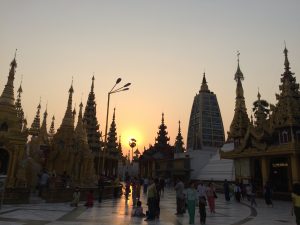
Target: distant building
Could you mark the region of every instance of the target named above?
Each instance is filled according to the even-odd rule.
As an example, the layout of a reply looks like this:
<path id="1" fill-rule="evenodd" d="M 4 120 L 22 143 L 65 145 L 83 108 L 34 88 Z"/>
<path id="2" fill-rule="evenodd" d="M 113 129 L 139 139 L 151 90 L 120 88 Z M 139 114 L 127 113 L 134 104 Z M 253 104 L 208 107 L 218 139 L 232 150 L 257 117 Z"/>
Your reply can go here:
<path id="1" fill-rule="evenodd" d="M 190 116 L 187 139 L 187 153 L 190 159 L 191 173 L 191 179 L 196 180 L 223 180 L 225 179 L 232 180 L 233 163 L 232 160 L 227 160 L 225 167 L 224 160 L 220 160 L 219 154 L 218 150 L 223 146 L 225 140 L 223 123 L 221 114 L 218 103 L 216 94 L 210 91 L 207 84 L 206 78 L 204 73 L 200 91 L 194 98 Z"/>
<path id="2" fill-rule="evenodd" d="M 225 141 L 224 130 L 222 119 L 216 95 L 209 90 L 204 72 L 201 88 L 198 94 L 194 98 L 194 100 L 190 116 L 188 131 L 187 142 L 187 150 L 198 150 L 205 149 L 205 147 L 221 147 Z"/>
<path id="3" fill-rule="evenodd" d="M 188 180 L 190 176 L 190 171 L 189 158 L 185 156 L 184 151 L 182 138 L 181 133 L 180 124 L 179 122 L 179 127 L 178 134 L 176 138 L 175 146 L 171 146 L 169 143 L 170 138 L 168 136 L 167 127 L 164 122 L 164 114 L 162 114 L 162 121 L 158 131 L 154 146 L 151 146 L 143 152 L 139 159 L 139 169 L 141 177 L 149 177 L 156 178 L 154 177 L 174 178 L 180 178 L 184 180 Z"/>

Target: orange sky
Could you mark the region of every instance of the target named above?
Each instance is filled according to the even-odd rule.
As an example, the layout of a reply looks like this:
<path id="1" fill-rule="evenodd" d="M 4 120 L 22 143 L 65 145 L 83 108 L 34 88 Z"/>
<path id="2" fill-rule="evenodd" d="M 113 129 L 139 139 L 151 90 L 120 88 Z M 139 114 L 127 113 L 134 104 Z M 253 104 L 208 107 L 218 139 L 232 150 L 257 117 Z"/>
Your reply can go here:
<path id="1" fill-rule="evenodd" d="M 129 91 L 116 94 L 111 97 L 111 117 L 113 107 L 116 107 L 117 132 L 122 138 L 124 152 L 128 151 L 128 138 L 136 137 L 139 150 L 153 143 L 161 121 L 161 113 L 165 112 L 165 122 L 173 145 L 178 129 L 178 120 L 182 121 L 182 133 L 186 142 L 188 121 L 194 96 L 199 91 L 202 79 L 202 74 L 205 69 L 209 88 L 217 94 L 226 133 L 233 116 L 235 93 L 236 50 L 241 51 L 240 64 L 245 77 L 244 86 L 247 107 L 250 115 L 252 101 L 256 100 L 258 86 L 264 99 L 275 104 L 275 93 L 279 91 L 280 75 L 283 71 L 283 56 L 284 40 L 286 40 L 292 69 L 299 82 L 300 34 L 299 26 L 300 16 L 298 12 L 300 1 L 251 1 L 245 2 L 229 1 L 192 1 L 186 2 L 177 0 L 155 1 L 130 0 L 126 1 L 21 1 L 0 1 L 0 77 L 1 89 L 5 85 L 10 63 L 13 57 L 15 48 L 19 48 L 17 59 L 18 65 L 15 86 L 16 91 L 23 74 L 23 106 L 30 126 L 41 96 L 43 112 L 47 101 L 49 116 L 48 125 L 50 125 L 50 116 L 56 115 L 56 129 L 60 124 L 66 108 L 69 87 L 74 76 L 74 99 L 77 108 L 82 98 L 84 106 L 90 89 L 92 73 L 95 73 L 95 90 L 97 105 L 97 114 L 101 130 L 104 132 L 107 94 L 118 77 L 123 77 L 122 85 L 130 81 L 132 85 Z"/>

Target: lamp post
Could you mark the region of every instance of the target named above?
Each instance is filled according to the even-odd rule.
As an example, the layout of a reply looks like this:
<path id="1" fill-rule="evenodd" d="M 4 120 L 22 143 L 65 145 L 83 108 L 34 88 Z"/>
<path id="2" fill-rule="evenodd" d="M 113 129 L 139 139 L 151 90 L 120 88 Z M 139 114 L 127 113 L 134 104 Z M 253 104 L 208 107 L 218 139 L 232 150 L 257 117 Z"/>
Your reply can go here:
<path id="1" fill-rule="evenodd" d="M 131 138 L 129 142 L 129 146 L 130 146 L 132 151 L 131 152 L 131 159 L 132 157 L 131 161 L 132 163 L 133 159 L 133 149 L 136 145 L 136 139 L 132 138 Z"/>
<path id="2" fill-rule="evenodd" d="M 104 138 L 104 144 L 102 160 L 102 174 L 104 170 L 105 158 L 107 146 L 107 137 L 108 121 L 109 111 L 110 95 L 116 93 L 129 90 L 129 88 L 128 88 L 131 84 L 132 83 L 128 83 L 121 87 L 116 89 L 115 88 L 121 81 L 123 79 L 119 78 L 118 78 L 115 83 L 115 84 L 111 90 L 108 93 L 107 107 L 106 122 Z M 100 152 L 102 151 L 99 151 L 98 166 L 98 173 L 100 173 Z"/>

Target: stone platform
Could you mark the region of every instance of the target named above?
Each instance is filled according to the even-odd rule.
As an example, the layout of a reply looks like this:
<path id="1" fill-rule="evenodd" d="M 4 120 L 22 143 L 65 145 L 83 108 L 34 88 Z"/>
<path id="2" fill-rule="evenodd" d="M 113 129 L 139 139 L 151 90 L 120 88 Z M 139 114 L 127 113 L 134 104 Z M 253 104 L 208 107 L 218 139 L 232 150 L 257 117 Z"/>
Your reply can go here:
<path id="1" fill-rule="evenodd" d="M 161 215 L 159 220 L 148 222 L 141 218 L 131 218 L 132 205 L 131 198 L 127 203 L 123 197 L 116 199 L 106 199 L 101 203 L 95 202 L 94 208 L 88 208 L 84 207 L 84 202 L 81 202 L 79 208 L 71 208 L 68 203 L 48 203 L 17 205 L 5 205 L 0 212 L 0 224 L 3 225 L 90 225 L 124 225 L 151 224 L 162 225 L 188 225 L 188 215 L 186 214 L 182 217 L 178 217 L 174 215 L 176 209 L 175 198 L 175 194 L 173 190 L 167 190 L 161 200 Z M 257 199 L 258 207 L 252 208 L 249 206 L 247 201 L 240 203 L 232 201 L 228 203 L 224 201 L 223 195 L 220 193 L 216 203 L 216 214 L 212 215 L 208 213 L 207 221 L 207 225 L 288 225 L 296 225 L 295 218 L 291 216 L 290 212 L 291 206 L 291 202 L 278 201 L 274 201 L 274 208 L 267 207 L 261 199 Z M 198 211 L 196 214 L 196 224 L 200 224 Z M 143 206 L 146 210 L 145 199 L 143 195 Z"/>

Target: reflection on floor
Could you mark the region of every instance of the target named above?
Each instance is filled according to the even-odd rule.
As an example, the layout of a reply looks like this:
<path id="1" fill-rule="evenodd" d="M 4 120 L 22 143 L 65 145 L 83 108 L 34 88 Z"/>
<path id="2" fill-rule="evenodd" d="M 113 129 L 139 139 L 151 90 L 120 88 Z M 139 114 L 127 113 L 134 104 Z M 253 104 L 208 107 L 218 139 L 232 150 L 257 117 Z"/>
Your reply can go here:
<path id="1" fill-rule="evenodd" d="M 159 220 L 148 222 L 141 218 L 131 218 L 132 202 L 130 198 L 126 203 L 124 197 L 117 199 L 109 199 L 105 200 L 101 203 L 95 202 L 95 207 L 87 209 L 82 202 L 78 208 L 71 208 L 68 203 L 60 203 L 52 204 L 48 203 L 21 205 L 4 205 L 0 213 L 0 224 L 3 225 L 93 225 L 99 224 L 104 225 L 125 225 L 130 224 L 134 225 L 138 224 L 177 225 L 184 225 L 188 224 L 188 213 L 182 217 L 178 217 L 173 214 L 176 212 L 175 195 L 174 190 L 166 190 L 161 199 L 161 214 Z M 208 214 L 207 219 L 207 224 L 212 225 L 282 225 L 284 224 L 295 225 L 295 218 L 291 216 L 291 202 L 275 202 L 274 208 L 267 208 L 262 200 L 258 200 L 258 207 L 254 209 L 248 206 L 248 201 L 241 204 L 232 201 L 226 204 L 221 193 L 217 200 L 216 209 L 217 213 L 213 215 Z M 145 212 L 147 208 L 145 197 L 142 196 L 143 207 Z M 199 213 L 196 213 L 196 224 L 200 224 Z"/>

